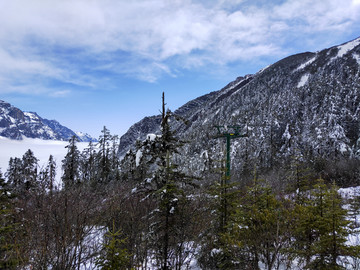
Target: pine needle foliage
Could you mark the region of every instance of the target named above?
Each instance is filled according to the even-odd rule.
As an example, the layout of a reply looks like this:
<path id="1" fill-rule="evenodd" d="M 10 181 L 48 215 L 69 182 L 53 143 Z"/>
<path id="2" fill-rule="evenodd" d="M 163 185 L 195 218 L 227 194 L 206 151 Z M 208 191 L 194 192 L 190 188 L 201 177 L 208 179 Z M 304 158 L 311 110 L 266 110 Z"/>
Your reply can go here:
<path id="1" fill-rule="evenodd" d="M 338 188 L 334 183 L 328 188 L 322 179 L 319 179 L 309 193 L 307 198 L 300 203 L 298 201 L 295 207 L 296 225 L 293 230 L 294 239 L 293 248 L 293 252 L 299 260 L 303 262 L 306 269 L 334 269 L 332 270 L 345 269 L 344 265 L 341 261 L 341 256 L 352 256 L 359 257 L 360 255 L 357 250 L 357 247 L 351 246 L 346 243 L 351 232 L 350 225 L 351 222 L 347 219 L 348 211 L 344 209 L 342 199 L 338 193 Z"/>
<path id="2" fill-rule="evenodd" d="M 100 269 L 105 270 L 121 270 L 130 269 L 128 268 L 130 261 L 130 255 L 125 247 L 124 247 L 126 243 L 126 239 L 122 238 L 122 233 L 120 230 L 116 231 L 113 223 L 113 229 L 108 231 L 105 235 L 105 242 L 101 254 L 98 258 L 96 262 L 96 266 Z"/>
<path id="3" fill-rule="evenodd" d="M 16 253 L 16 245 L 14 241 L 13 237 L 16 232 L 16 227 L 18 225 L 13 223 L 14 208 L 11 201 L 13 197 L 10 192 L 10 188 L 3 177 L 0 171 L 0 269 L 15 269 L 20 262 L 20 261 Z"/>

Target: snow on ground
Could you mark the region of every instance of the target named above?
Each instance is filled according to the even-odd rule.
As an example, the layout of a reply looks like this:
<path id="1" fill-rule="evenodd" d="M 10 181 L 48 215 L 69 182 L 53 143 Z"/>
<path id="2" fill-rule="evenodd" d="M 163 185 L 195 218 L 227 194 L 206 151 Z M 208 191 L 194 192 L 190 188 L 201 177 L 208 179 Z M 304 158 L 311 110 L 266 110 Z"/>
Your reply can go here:
<path id="1" fill-rule="evenodd" d="M 29 112 L 24 112 L 24 115 L 28 117 L 29 117 L 29 119 L 31 123 L 35 123 L 39 122 L 39 118 L 33 113 Z"/>
<path id="2" fill-rule="evenodd" d="M 140 161 L 142 157 L 143 154 L 140 148 L 136 153 L 136 161 L 135 159 L 136 163 L 136 167 L 138 167 L 140 165 Z"/>
<path id="3" fill-rule="evenodd" d="M 301 78 L 297 86 L 297 88 L 303 87 L 307 82 L 310 76 L 310 74 L 304 74 Z"/>
<path id="4" fill-rule="evenodd" d="M 105 233 L 107 232 L 105 227 L 95 227 L 89 228 L 91 227 L 84 229 L 88 232 L 87 233 L 84 240 L 84 245 L 83 249 L 85 250 L 84 254 L 87 250 L 90 254 L 93 253 L 97 253 L 101 250 L 104 238 Z M 96 270 L 100 269 L 96 266 L 96 261 L 97 257 L 92 257 L 84 263 L 80 265 L 80 270 Z"/>
<path id="5" fill-rule="evenodd" d="M 153 141 L 157 138 L 161 137 L 161 135 L 152 134 L 148 134 L 147 133 L 146 140 Z"/>
<path id="6" fill-rule="evenodd" d="M 315 56 L 308 61 L 300 65 L 295 71 L 301 70 L 302 69 L 309 65 L 316 60 L 317 56 Z"/>
<path id="7" fill-rule="evenodd" d="M 16 157 L 21 158 L 28 149 L 31 149 L 34 153 L 35 157 L 39 159 L 38 163 L 41 168 L 46 165 L 50 155 L 53 155 L 55 161 L 57 166 L 57 173 L 56 178 L 58 183 L 60 183 L 61 171 L 61 162 L 64 158 L 68 150 L 64 147 L 69 143 L 66 141 L 60 141 L 48 140 L 25 138 L 22 140 L 13 140 L 0 136 L 0 169 L 4 175 L 8 167 L 10 157 L 14 158 Z M 88 143 L 81 142 L 77 144 L 79 150 L 81 151 L 88 146 Z"/>
<path id="8" fill-rule="evenodd" d="M 347 200 L 354 198 L 356 196 L 360 196 L 360 186 L 355 186 L 357 187 L 340 188 L 338 191 L 342 198 L 349 203 Z M 360 244 L 360 235 L 358 227 L 356 230 L 351 233 L 348 237 L 346 244 L 352 246 L 359 246 Z M 343 207 L 349 211 L 349 215 L 348 219 L 354 222 L 358 225 L 359 225 L 360 220 L 360 216 L 359 212 L 352 212 L 349 204 L 345 204 Z M 349 257 L 345 258 L 350 262 L 350 264 L 359 266 L 360 260 Z M 355 267 L 351 269 L 360 269 Z"/>
<path id="9" fill-rule="evenodd" d="M 360 196 L 360 186 L 355 186 L 357 187 L 340 188 L 338 191 L 341 196 L 345 199 L 352 198 L 355 196 Z"/>
<path id="10" fill-rule="evenodd" d="M 245 78 L 235 83 L 226 89 L 226 93 L 227 92 L 233 89 L 239 85 L 240 84 L 247 79 L 246 75 Z"/>
<path id="11" fill-rule="evenodd" d="M 339 50 L 337 56 L 334 58 L 341 57 L 347 53 L 349 51 L 353 49 L 360 44 L 360 38 L 356 39 L 343 45 L 337 47 Z"/>
<path id="12" fill-rule="evenodd" d="M 271 64 L 261 69 L 257 72 L 257 74 L 261 74 L 263 72 L 271 66 L 273 65 Z"/>
<path id="13" fill-rule="evenodd" d="M 360 55 L 354 53 L 353 56 L 355 60 L 356 60 L 359 65 L 360 65 Z"/>

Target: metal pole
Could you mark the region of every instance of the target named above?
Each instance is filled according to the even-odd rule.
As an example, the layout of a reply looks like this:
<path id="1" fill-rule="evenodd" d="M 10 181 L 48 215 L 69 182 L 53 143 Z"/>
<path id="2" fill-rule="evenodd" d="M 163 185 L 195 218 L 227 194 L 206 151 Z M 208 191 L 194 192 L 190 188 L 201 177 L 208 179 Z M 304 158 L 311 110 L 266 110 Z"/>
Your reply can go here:
<path id="1" fill-rule="evenodd" d="M 230 178 L 230 168 L 231 164 L 230 155 L 230 138 L 231 140 L 230 134 L 226 134 L 227 153 L 226 166 L 226 183 L 227 185 Z"/>
<path id="2" fill-rule="evenodd" d="M 231 139 L 242 137 L 247 137 L 247 134 L 240 134 L 241 126 L 216 126 L 218 133 L 214 138 L 226 138 L 226 167 L 225 178 L 221 178 L 221 186 L 220 195 L 221 203 L 220 207 L 223 207 L 223 211 L 221 211 L 220 216 L 220 223 L 221 229 L 224 233 L 226 230 L 227 220 L 228 216 L 228 212 L 227 191 L 227 187 L 230 181 L 231 171 L 230 172 L 231 162 L 230 156 L 231 144 Z"/>
<path id="3" fill-rule="evenodd" d="M 225 180 L 225 184 L 229 184 L 228 183 L 230 179 L 231 173 L 230 169 L 231 165 L 230 151 L 231 149 L 231 139 L 242 137 L 246 137 L 249 135 L 245 134 L 241 134 L 240 131 L 241 127 L 239 126 L 215 126 L 216 129 L 217 127 L 218 133 L 214 138 L 226 138 L 226 170 L 225 174 L 226 178 Z M 229 132 L 228 128 L 229 128 L 234 131 L 233 132 Z M 225 129 L 223 133 L 221 129 Z"/>

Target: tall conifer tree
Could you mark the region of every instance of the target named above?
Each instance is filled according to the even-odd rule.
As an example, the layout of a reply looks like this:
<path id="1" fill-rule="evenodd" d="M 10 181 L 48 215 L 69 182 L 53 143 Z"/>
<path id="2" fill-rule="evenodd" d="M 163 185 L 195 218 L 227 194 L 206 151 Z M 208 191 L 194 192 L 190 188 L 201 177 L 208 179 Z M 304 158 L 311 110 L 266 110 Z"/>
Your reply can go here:
<path id="1" fill-rule="evenodd" d="M 22 160 L 22 174 L 24 179 L 25 185 L 26 190 L 32 190 L 36 189 L 38 185 L 37 180 L 38 160 L 34 155 L 34 154 L 30 149 L 23 155 Z"/>
<path id="2" fill-rule="evenodd" d="M 112 137 L 109 130 L 108 130 L 105 125 L 102 130 L 100 135 L 98 144 L 99 150 L 97 160 L 97 166 L 98 182 L 101 183 L 105 183 L 109 182 L 110 178 L 111 169 L 110 154 L 110 149 L 112 138 Z"/>
<path id="3" fill-rule="evenodd" d="M 186 237 L 186 224 L 183 220 L 186 214 L 184 210 L 187 203 L 184 188 L 192 182 L 192 178 L 182 173 L 173 161 L 173 156 L 177 154 L 184 142 L 177 138 L 170 126 L 170 118 L 175 117 L 173 113 L 165 108 L 165 100 L 163 92 L 162 107 L 162 117 L 159 135 L 151 135 L 142 143 L 138 145 L 138 149 L 135 155 L 136 167 L 147 168 L 143 173 L 145 177 L 139 185 L 139 190 L 144 191 L 154 199 L 157 203 L 157 208 L 151 214 L 150 218 L 153 222 L 150 230 L 151 246 L 158 268 L 163 270 L 172 269 L 180 269 L 183 262 L 178 258 L 183 258 L 184 248 L 183 242 Z"/>
<path id="4" fill-rule="evenodd" d="M 19 158 L 14 157 L 16 158 L 10 158 L 9 163 L 9 165 L 7 171 L 4 176 L 6 176 L 11 189 L 17 194 L 23 193 L 25 189 L 25 182 L 22 173 L 22 167 L 23 169 L 22 160 Z"/>
<path id="5" fill-rule="evenodd" d="M 63 176 L 62 177 L 63 184 L 65 189 L 68 189 L 76 184 L 80 184 L 80 170 L 79 172 L 80 164 L 80 153 L 77 147 L 76 143 L 78 142 L 78 138 L 75 135 L 69 140 L 69 144 L 64 148 L 67 148 L 67 153 L 65 157 L 62 161 Z"/>

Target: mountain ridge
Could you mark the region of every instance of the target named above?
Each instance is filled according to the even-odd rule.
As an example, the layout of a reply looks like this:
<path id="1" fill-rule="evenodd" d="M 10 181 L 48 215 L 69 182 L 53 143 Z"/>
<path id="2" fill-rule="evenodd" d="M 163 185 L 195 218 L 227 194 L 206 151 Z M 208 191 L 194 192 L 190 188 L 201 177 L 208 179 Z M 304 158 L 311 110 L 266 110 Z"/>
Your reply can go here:
<path id="1" fill-rule="evenodd" d="M 70 129 L 62 125 L 57 120 L 49 120 L 41 117 L 35 112 L 25 112 L 0 99 L 0 136 L 16 140 L 22 140 L 23 136 L 30 138 L 38 138 L 48 140 L 63 140 L 61 141 L 69 140 L 73 135 L 77 136 L 79 140 L 84 142 L 97 141 L 87 134 L 80 135 Z"/>

